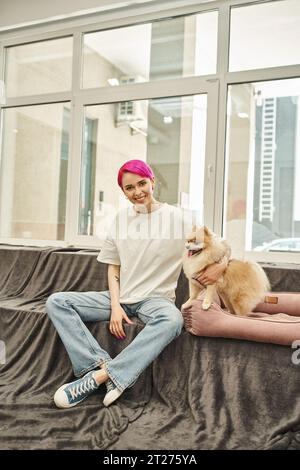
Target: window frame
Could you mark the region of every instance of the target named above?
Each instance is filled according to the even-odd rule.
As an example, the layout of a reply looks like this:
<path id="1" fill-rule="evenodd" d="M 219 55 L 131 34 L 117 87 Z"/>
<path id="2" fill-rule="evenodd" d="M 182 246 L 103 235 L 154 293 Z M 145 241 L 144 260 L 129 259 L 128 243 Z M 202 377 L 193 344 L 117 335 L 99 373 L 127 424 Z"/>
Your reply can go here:
<path id="1" fill-rule="evenodd" d="M 206 163 L 206 170 L 210 175 L 210 183 L 206 185 L 204 198 L 205 208 L 205 220 L 217 234 L 221 234 L 226 206 L 226 164 L 225 160 L 226 140 L 226 121 L 228 86 L 240 83 L 300 77 L 300 65 L 284 66 L 233 72 L 229 72 L 230 23 L 231 8 L 264 3 L 269 3 L 283 0 L 214 0 L 204 3 L 200 0 L 188 0 L 183 7 L 178 0 L 167 0 L 163 5 L 157 1 L 112 9 L 98 13 L 87 13 L 75 18 L 66 16 L 59 19 L 50 19 L 39 25 L 13 27 L 0 33 L 0 81 L 4 76 L 4 52 L 6 47 L 51 39 L 73 36 L 72 91 L 11 98 L 7 98 L 5 105 L 0 106 L 0 130 L 2 109 L 23 105 L 46 104 L 64 101 L 71 101 L 70 145 L 69 150 L 65 241 L 22 239 L 0 239 L 0 243 L 38 245 L 94 247 L 99 245 L 99 240 L 92 236 L 80 236 L 76 235 L 78 224 L 78 204 L 80 188 L 81 138 L 84 106 L 91 104 L 97 105 L 130 100 L 156 98 L 164 96 L 184 96 L 208 92 L 207 150 L 205 155 L 210 156 Z M 218 10 L 217 69 L 216 74 L 126 85 L 125 86 L 81 89 L 82 56 L 83 36 L 87 33 L 162 20 L 184 15 L 209 12 Z M 245 258 L 260 261 L 279 261 L 300 263 L 300 254 L 290 253 L 251 252 L 245 252 Z"/>

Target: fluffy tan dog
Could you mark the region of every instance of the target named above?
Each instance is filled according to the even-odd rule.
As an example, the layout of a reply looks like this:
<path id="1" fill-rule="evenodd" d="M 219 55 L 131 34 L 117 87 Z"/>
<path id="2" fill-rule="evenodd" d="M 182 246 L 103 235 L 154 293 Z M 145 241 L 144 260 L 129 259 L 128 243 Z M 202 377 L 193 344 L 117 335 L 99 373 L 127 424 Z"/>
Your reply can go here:
<path id="1" fill-rule="evenodd" d="M 209 309 L 212 303 L 215 291 L 219 294 L 226 306 L 232 314 L 245 315 L 253 310 L 256 305 L 262 300 L 265 294 L 270 288 L 268 279 L 262 268 L 256 263 L 234 259 L 229 261 L 228 265 L 223 274 L 214 285 L 207 285 L 202 307 L 205 310 Z M 194 280 L 192 276 L 201 271 L 211 264 L 221 261 L 225 256 L 229 259 L 231 250 L 228 244 L 223 240 L 217 236 L 206 227 L 198 228 L 194 226 L 192 232 L 187 238 L 183 258 L 183 267 L 185 274 L 189 281 L 189 290 L 190 295 L 189 299 L 182 307 L 187 308 L 190 304 L 192 300 L 196 299 L 204 287 L 200 285 L 198 281 Z"/>

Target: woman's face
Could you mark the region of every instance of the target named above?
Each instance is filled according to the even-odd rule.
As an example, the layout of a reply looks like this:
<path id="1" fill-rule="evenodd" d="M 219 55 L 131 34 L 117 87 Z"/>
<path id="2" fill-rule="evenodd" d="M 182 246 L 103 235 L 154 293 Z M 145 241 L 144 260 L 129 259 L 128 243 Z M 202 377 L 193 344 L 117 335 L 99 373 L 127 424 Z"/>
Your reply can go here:
<path id="1" fill-rule="evenodd" d="M 134 174 L 126 171 L 123 175 L 122 184 L 122 188 L 125 195 L 131 203 L 136 204 L 141 204 L 146 205 L 151 204 L 154 200 L 153 196 L 154 186 L 154 181 L 149 178 Z"/>

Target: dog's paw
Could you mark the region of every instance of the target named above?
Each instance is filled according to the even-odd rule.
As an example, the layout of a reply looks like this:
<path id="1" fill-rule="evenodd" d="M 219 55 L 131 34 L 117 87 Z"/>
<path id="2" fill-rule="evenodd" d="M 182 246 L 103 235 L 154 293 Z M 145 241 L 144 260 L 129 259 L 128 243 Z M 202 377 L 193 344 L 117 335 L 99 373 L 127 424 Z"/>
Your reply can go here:
<path id="1" fill-rule="evenodd" d="M 202 304 L 202 309 L 204 310 L 208 310 L 210 308 L 211 304 L 212 303 L 206 300 L 204 300 Z"/>

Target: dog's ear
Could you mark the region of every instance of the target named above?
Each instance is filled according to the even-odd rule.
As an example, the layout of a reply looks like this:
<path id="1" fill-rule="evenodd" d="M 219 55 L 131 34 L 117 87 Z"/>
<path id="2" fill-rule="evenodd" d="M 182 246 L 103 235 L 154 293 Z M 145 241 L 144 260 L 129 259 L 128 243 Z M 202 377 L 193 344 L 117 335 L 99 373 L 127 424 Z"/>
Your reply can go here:
<path id="1" fill-rule="evenodd" d="M 205 226 L 200 227 L 202 228 L 197 229 L 196 236 L 197 241 L 203 243 L 208 240 L 207 239 L 211 237 L 211 233 L 209 229 Z"/>
<path id="2" fill-rule="evenodd" d="M 204 235 L 205 237 L 204 231 L 204 227 L 198 227 L 196 230 L 196 241 L 199 243 L 203 243 L 204 241 Z"/>
<path id="3" fill-rule="evenodd" d="M 211 234 L 211 232 L 208 227 L 204 226 L 203 229 L 204 233 L 206 236 L 210 236 Z"/>

